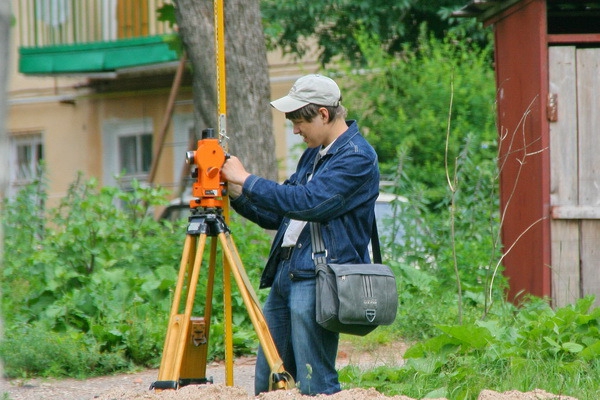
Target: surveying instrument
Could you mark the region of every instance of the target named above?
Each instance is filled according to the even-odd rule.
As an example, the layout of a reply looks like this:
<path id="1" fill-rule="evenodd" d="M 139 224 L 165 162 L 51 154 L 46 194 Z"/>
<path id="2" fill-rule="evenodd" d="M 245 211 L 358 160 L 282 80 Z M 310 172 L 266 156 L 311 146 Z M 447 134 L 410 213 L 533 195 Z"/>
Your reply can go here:
<path id="1" fill-rule="evenodd" d="M 295 386 L 293 378 L 285 370 L 267 326 L 257 297 L 248 278 L 224 217 L 223 210 L 225 199 L 225 184 L 221 179 L 220 170 L 227 156 L 216 138 L 214 129 L 204 129 L 196 151 L 187 151 L 186 158 L 188 163 L 197 165 L 197 169 L 191 175 L 196 178 L 192 188 L 194 198 L 190 203 L 191 214 L 189 220 L 180 266 L 158 378 L 151 388 L 159 390 L 166 389 L 176 389 L 184 385 L 212 383 L 206 376 L 206 368 L 216 264 L 217 242 L 221 244 L 224 259 L 223 272 L 225 315 L 226 381 L 227 386 L 233 386 L 233 352 L 230 273 L 234 277 L 271 370 L 270 389 L 289 389 Z M 199 279 L 204 250 L 209 236 L 211 239 L 204 315 L 200 317 L 192 316 L 197 284 Z M 184 292 L 186 292 L 183 312 L 180 311 Z"/>
<path id="2" fill-rule="evenodd" d="M 228 156 L 214 130 L 210 128 L 204 130 L 195 150 L 186 152 L 186 162 L 191 166 L 197 166 L 191 173 L 195 180 L 192 187 L 194 199 L 190 201 L 190 213 L 180 265 L 158 377 L 150 388 L 155 390 L 176 389 L 186 385 L 212 383 L 212 378 L 206 378 L 206 370 L 217 256 L 217 244 L 221 244 L 223 259 L 223 278 L 225 341 L 225 384 L 233 387 L 233 344 L 231 282 L 231 274 L 234 277 L 265 356 L 271 370 L 269 390 L 295 388 L 294 378 L 285 370 L 263 315 L 259 301 L 246 273 L 227 224 L 228 204 L 226 185 L 221 176 L 221 169 Z M 217 88 L 219 115 L 219 136 L 225 139 L 225 113 L 226 109 L 225 85 L 223 7 L 222 1 L 215 1 L 215 47 L 217 54 Z M 209 236 L 210 241 L 205 302 L 202 316 L 192 316 L 205 247 Z"/>

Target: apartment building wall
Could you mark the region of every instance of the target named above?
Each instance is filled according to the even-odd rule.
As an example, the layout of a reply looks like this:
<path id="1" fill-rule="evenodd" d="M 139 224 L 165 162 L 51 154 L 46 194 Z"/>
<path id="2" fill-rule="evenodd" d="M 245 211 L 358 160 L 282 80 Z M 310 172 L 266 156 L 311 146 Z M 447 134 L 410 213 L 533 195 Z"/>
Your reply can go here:
<path id="1" fill-rule="evenodd" d="M 90 87 L 90 81 L 97 77 L 92 74 L 71 76 L 26 76 L 18 72 L 19 24 L 18 19 L 12 35 L 10 56 L 11 71 L 9 80 L 7 129 L 11 141 L 12 177 L 9 195 L 13 195 L 21 185 L 30 180 L 34 171 L 27 171 L 27 165 L 18 166 L 15 161 L 18 146 L 24 153 L 30 145 L 31 157 L 43 158 L 47 168 L 50 201 L 54 202 L 61 198 L 79 173 L 85 178 L 96 177 L 101 184 L 116 184 L 115 175 L 119 173 L 118 141 L 120 136 L 135 133 L 151 133 L 156 144 L 165 116 L 170 87 L 177 63 L 166 66 L 160 73 L 165 83 L 162 87 L 133 87 L 127 90 L 103 92 Z M 189 143 L 188 133 L 193 125 L 193 109 L 190 85 L 183 84 L 179 92 L 165 140 L 155 182 L 172 190 L 175 195 L 179 188 L 184 168 L 184 155 Z M 299 60 L 283 57 L 277 53 L 269 53 L 269 59 L 272 99 L 285 95 L 298 76 L 318 70 L 314 55 Z M 283 114 L 273 110 L 273 123 L 280 179 L 284 179 L 295 164 L 294 150 L 298 154 L 297 139 L 286 122 Z M 41 149 L 44 154 L 34 154 Z M 21 170 L 21 178 L 16 177 Z"/>

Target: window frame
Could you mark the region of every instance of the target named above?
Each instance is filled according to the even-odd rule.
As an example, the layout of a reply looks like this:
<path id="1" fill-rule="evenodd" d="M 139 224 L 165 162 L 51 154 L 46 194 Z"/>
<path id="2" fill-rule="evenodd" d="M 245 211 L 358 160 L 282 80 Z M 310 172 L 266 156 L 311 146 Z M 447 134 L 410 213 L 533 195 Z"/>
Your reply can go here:
<path id="1" fill-rule="evenodd" d="M 42 130 L 34 130 L 32 131 L 19 131 L 9 132 L 9 197 L 17 193 L 21 188 L 33 182 L 40 177 L 41 165 L 44 160 L 44 154 L 45 150 L 44 141 L 44 136 Z M 20 165 L 24 164 L 19 160 L 19 148 L 30 148 L 29 154 L 31 155 L 27 161 L 28 167 L 28 176 L 20 175 L 23 169 Z"/>
<path id="2" fill-rule="evenodd" d="M 154 156 L 154 132 L 152 118 L 142 118 L 123 120 L 124 119 L 106 121 L 103 125 L 103 171 L 104 185 L 110 185 L 114 186 L 118 184 L 128 187 L 130 182 L 135 179 L 141 182 L 147 182 L 149 177 L 152 160 Z M 151 139 L 150 159 L 148 165 L 148 171 L 139 171 L 129 174 L 123 174 L 123 169 L 121 163 L 121 159 L 120 138 L 130 136 L 141 137 L 145 135 L 150 135 Z M 135 164 L 138 165 L 137 159 Z"/>

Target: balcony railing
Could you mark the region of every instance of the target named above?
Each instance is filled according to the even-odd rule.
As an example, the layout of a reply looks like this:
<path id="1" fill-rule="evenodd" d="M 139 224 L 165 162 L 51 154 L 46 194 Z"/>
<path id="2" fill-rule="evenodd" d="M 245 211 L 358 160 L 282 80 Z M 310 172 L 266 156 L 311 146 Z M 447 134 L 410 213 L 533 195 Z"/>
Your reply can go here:
<path id="1" fill-rule="evenodd" d="M 19 28 L 20 47 L 42 47 L 100 42 L 107 42 L 140 37 L 168 34 L 173 32 L 168 23 L 158 21 L 157 9 L 163 6 L 166 1 L 160 0 L 17 0 L 17 6 L 16 15 Z"/>

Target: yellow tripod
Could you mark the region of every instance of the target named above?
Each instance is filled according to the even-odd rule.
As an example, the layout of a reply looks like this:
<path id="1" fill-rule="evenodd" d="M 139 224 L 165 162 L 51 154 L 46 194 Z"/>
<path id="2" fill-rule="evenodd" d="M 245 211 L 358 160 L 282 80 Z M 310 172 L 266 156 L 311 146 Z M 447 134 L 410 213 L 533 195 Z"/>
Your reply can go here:
<path id="1" fill-rule="evenodd" d="M 230 273 L 234 277 L 271 370 L 270 389 L 290 389 L 296 386 L 293 377 L 286 372 L 264 318 L 259 301 L 251 285 L 223 215 L 222 188 L 223 184 L 220 180 L 220 169 L 225 158 L 225 154 L 216 140 L 212 129 L 203 130 L 203 139 L 198 142 L 198 150 L 187 154 L 187 161 L 198 164 L 198 170 L 194 173 L 198 179 L 193 188 L 194 195 L 200 198 L 191 202 L 191 212 L 172 306 L 167 334 L 157 381 L 150 387 L 157 390 L 174 389 L 191 384 L 201 384 L 211 382 L 206 377 L 206 365 L 209 339 L 213 292 L 216 263 L 217 243 L 221 244 L 224 259 L 223 274 L 225 314 L 226 385 L 233 386 L 233 353 Z M 192 316 L 203 256 L 208 236 L 211 240 L 205 305 L 203 317 Z"/>

